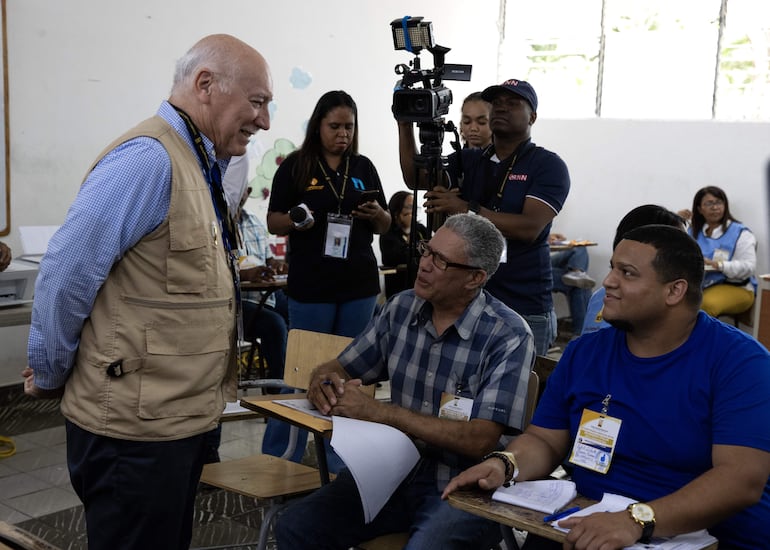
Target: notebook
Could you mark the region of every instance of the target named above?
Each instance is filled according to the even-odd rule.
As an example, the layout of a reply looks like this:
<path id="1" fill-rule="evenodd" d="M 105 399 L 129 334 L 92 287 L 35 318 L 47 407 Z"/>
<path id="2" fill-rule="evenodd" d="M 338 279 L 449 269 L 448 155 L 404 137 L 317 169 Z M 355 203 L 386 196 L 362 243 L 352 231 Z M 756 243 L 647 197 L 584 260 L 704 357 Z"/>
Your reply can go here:
<path id="1" fill-rule="evenodd" d="M 563 508 L 577 496 L 575 483 L 569 480 L 547 479 L 532 481 L 518 482 L 508 487 L 500 487 L 492 495 L 491 499 L 539 511 L 550 515 Z"/>

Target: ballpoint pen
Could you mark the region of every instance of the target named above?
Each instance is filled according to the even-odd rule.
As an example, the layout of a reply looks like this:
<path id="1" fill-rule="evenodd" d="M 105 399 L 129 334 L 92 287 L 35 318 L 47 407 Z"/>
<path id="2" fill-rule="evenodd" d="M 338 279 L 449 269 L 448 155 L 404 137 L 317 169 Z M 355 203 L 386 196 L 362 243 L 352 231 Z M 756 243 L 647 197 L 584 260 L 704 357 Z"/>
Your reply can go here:
<path id="1" fill-rule="evenodd" d="M 559 520 L 564 518 L 569 515 L 580 510 L 580 506 L 576 506 L 553 514 L 545 516 L 542 520 L 546 523 Z"/>

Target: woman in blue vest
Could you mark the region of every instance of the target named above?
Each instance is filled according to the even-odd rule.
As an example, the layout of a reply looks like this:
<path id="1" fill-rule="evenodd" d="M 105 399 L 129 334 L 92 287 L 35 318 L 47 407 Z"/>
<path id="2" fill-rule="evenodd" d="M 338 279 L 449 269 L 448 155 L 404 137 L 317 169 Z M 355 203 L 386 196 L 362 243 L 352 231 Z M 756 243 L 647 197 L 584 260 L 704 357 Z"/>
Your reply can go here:
<path id="1" fill-rule="evenodd" d="M 750 230 L 730 214 L 728 197 L 720 187 L 708 186 L 699 190 L 694 197 L 692 211 L 683 211 L 679 213 L 685 217 L 691 216 L 689 232 L 697 241 L 704 255 L 705 272 L 702 310 L 715 317 L 722 315 L 736 315 L 748 310 L 754 302 L 757 283 L 754 274 L 756 266 L 756 239 Z"/>

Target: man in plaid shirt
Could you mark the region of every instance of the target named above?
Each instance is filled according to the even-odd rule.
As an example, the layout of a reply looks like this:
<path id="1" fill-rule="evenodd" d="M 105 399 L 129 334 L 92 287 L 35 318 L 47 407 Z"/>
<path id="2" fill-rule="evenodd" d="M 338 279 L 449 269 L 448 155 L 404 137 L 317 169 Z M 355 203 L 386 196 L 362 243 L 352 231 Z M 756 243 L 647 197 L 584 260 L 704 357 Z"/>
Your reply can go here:
<path id="1" fill-rule="evenodd" d="M 275 531 L 279 548 L 347 548 L 386 533 L 409 531 L 411 548 L 490 548 L 501 538 L 497 523 L 452 508 L 439 497 L 451 476 L 501 446 L 501 436 L 522 428 L 529 374 L 535 356 L 531 330 L 519 315 L 482 289 L 497 267 L 505 245 L 501 233 L 485 218 L 469 214 L 451 215 L 429 242 L 421 242 L 418 248 L 421 257 L 414 289 L 394 295 L 357 338 L 336 359 L 318 366 L 310 380 L 308 397 L 321 412 L 392 425 L 413 437 L 421 453 L 422 458 L 371 523 L 365 524 L 357 486 L 350 472 L 345 468 L 334 481 L 296 503 L 280 517 Z M 355 390 L 358 385 L 390 380 L 391 403 L 383 403 Z"/>
<path id="2" fill-rule="evenodd" d="M 276 305 L 276 295 L 283 292 L 279 289 L 267 298 L 262 308 L 258 307 L 263 294 L 259 291 L 243 291 L 242 301 L 245 336 L 249 339 L 261 337 L 261 348 L 268 366 L 270 378 L 283 378 L 287 337 L 287 328 L 286 315 L 281 312 L 280 305 Z M 257 266 L 240 270 L 241 280 L 269 280 L 276 274 L 286 273 L 286 264 L 274 258 L 269 246 L 267 229 L 257 216 L 242 207 L 251 193 L 252 188 L 248 187 L 244 193 L 236 217 L 241 234 L 243 248 L 248 258 Z"/>

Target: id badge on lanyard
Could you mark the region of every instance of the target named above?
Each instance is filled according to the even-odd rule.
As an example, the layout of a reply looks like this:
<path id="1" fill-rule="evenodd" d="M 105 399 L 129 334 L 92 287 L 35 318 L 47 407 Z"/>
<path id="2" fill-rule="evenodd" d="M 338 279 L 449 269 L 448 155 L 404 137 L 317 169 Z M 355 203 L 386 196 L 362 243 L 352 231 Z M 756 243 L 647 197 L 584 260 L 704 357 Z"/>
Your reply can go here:
<path id="1" fill-rule="evenodd" d="M 348 255 L 350 237 L 352 229 L 353 218 L 351 216 L 328 213 L 327 216 L 327 222 L 326 233 L 324 241 L 324 257 L 347 259 Z"/>
<path id="2" fill-rule="evenodd" d="M 572 464 L 603 474 L 608 473 L 615 450 L 622 422 L 619 418 L 612 417 L 607 414 L 611 395 L 608 394 L 602 402 L 603 407 L 601 412 L 585 409 L 581 418 L 577 435 L 569 459 Z"/>

